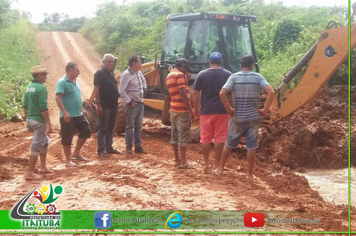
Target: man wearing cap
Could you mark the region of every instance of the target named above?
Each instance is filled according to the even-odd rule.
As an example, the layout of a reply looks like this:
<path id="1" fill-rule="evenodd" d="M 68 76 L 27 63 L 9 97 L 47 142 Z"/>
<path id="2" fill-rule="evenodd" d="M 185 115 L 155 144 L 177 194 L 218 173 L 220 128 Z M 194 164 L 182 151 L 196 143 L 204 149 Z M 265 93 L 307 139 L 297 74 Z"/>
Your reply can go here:
<path id="1" fill-rule="evenodd" d="M 36 163 L 39 155 L 40 156 L 41 166 L 39 172 L 42 173 L 52 173 L 53 171 L 46 167 L 46 163 L 47 149 L 49 140 L 47 135 L 52 132 L 52 128 L 47 105 L 47 88 L 42 84 L 46 82 L 48 73 L 45 67 L 42 65 L 31 67 L 31 73 L 33 77 L 32 81 L 25 91 L 24 102 L 24 111 L 27 123 L 27 129 L 33 133 L 33 136 L 29 161 L 29 167 L 25 175 L 25 179 L 37 179 L 41 177 L 40 175 L 34 173 Z"/>
<path id="2" fill-rule="evenodd" d="M 250 180 L 253 176 L 252 173 L 256 154 L 256 150 L 258 146 L 258 129 L 259 131 L 261 117 L 265 116 L 268 112 L 273 99 L 274 91 L 262 75 L 252 71 L 256 62 L 252 55 L 244 55 L 240 61 L 241 71 L 230 76 L 230 77 L 220 92 L 220 98 L 231 119 L 232 119 L 229 125 L 228 137 L 223 150 L 219 168 L 215 173 L 219 175 L 222 174 L 227 159 L 230 154 L 232 148 L 236 148 L 239 143 L 242 136 L 245 137 L 247 152 L 247 162 L 248 166 L 247 175 Z M 267 97 L 265 105 L 263 109 L 259 109 L 261 88 L 267 93 Z M 234 108 L 232 108 L 228 102 L 226 94 L 232 90 L 233 94 Z"/>
<path id="3" fill-rule="evenodd" d="M 126 126 L 125 133 L 126 149 L 126 153 L 131 154 L 133 153 L 132 147 L 134 141 L 135 149 L 135 153 L 141 153 L 146 155 L 147 151 L 143 149 L 141 139 L 141 130 L 143 125 L 144 107 L 144 91 L 147 87 L 146 80 L 140 70 L 142 65 L 141 60 L 137 55 L 134 55 L 129 58 L 129 65 L 128 69 L 124 71 L 120 77 L 120 81 L 119 92 L 125 103 L 126 111 Z"/>
<path id="4" fill-rule="evenodd" d="M 78 83 L 77 78 L 79 74 L 79 69 L 78 64 L 72 62 L 68 62 L 65 68 L 66 74 L 58 81 L 56 89 L 56 102 L 60 110 L 61 139 L 66 159 L 66 167 L 71 167 L 75 166 L 75 163 L 71 161 L 71 146 L 73 137 L 75 132 L 78 131 L 78 136 L 77 143 L 72 155 L 72 159 L 82 161 L 88 161 L 85 157 L 81 156 L 80 153 L 82 147 L 91 134 L 90 129 L 89 123 L 83 114 L 82 109 L 82 101 L 80 89 Z"/>
<path id="5" fill-rule="evenodd" d="M 194 117 L 191 105 L 190 104 L 190 96 L 186 74 L 187 75 L 189 71 L 191 71 L 188 60 L 184 58 L 181 58 L 176 60 L 176 68 L 174 69 L 167 75 L 166 82 L 171 99 L 170 105 L 171 125 L 171 144 L 173 148 L 175 159 L 175 166 L 181 169 L 192 168 L 188 164 L 186 158 L 186 147 L 189 140 L 191 121 Z M 180 156 L 178 150 L 178 146 L 180 150 Z"/>
<path id="6" fill-rule="evenodd" d="M 117 87 L 117 81 L 114 74 L 115 64 L 115 59 L 116 59 L 113 55 L 108 53 L 103 56 L 103 67 L 98 70 L 94 75 L 94 90 L 96 101 L 97 108 L 96 110 L 99 117 L 99 124 L 97 132 L 97 152 L 99 156 L 107 157 L 111 154 L 121 154 L 121 152 L 113 148 L 113 131 L 115 123 L 117 111 L 119 94 Z"/>
<path id="7" fill-rule="evenodd" d="M 209 62 L 210 68 L 202 71 L 198 74 L 193 85 L 194 92 L 193 99 L 194 114 L 197 118 L 200 114 L 200 134 L 203 154 L 205 162 L 205 172 L 209 172 L 209 156 L 212 141 L 214 140 L 214 167 L 219 167 L 221 153 L 225 142 L 227 138 L 229 118 L 219 96 L 220 91 L 232 73 L 222 68 L 221 69 L 222 59 L 222 55 L 218 52 L 212 52 L 209 57 Z M 201 98 L 201 102 L 200 113 L 199 110 L 199 100 L 200 92 L 202 93 Z"/>

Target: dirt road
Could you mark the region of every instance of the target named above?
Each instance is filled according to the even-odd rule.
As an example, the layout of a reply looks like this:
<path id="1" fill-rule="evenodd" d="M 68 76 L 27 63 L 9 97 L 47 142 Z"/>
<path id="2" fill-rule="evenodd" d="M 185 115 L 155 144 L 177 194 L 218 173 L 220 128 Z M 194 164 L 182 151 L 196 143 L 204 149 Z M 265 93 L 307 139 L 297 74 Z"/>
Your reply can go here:
<path id="1" fill-rule="evenodd" d="M 60 210 L 139 210 L 219 210 L 264 211 L 284 211 L 287 218 L 319 219 L 320 224 L 298 224 L 281 227 L 277 225 L 266 225 L 274 231 L 288 229 L 298 231 L 347 231 L 347 206 L 334 205 L 323 200 L 318 193 L 312 190 L 305 178 L 294 174 L 287 168 L 274 172 L 262 166 L 256 166 L 256 180 L 252 183 L 245 179 L 244 153 L 233 154 L 234 158 L 230 158 L 224 175 L 220 177 L 203 173 L 203 162 L 200 144 L 191 144 L 188 148 L 187 158 L 195 168 L 191 170 L 178 170 L 173 167 L 173 153 L 169 144 L 169 127 L 161 126 L 159 122 L 146 119 L 143 137 L 143 146 L 150 153 L 146 155 L 118 155 L 107 158 L 101 158 L 96 155 L 96 134 L 83 146 L 83 153 L 90 161 L 69 169 L 64 167 L 64 157 L 59 137 L 58 110 L 54 99 L 56 82 L 65 73 L 64 69 L 66 62 L 73 61 L 79 64 L 81 74 L 78 79 L 83 98 L 89 98 L 93 87 L 93 74 L 101 64 L 101 59 L 92 46 L 79 34 L 58 32 L 38 33 L 38 49 L 43 62 L 50 72 L 47 84 L 49 99 L 50 115 L 55 128 L 51 137 L 48 159 L 49 166 L 55 170 L 55 174 L 44 176 L 42 181 L 25 181 L 23 175 L 27 165 L 27 155 L 31 141 L 31 135 L 25 131 L 26 122 L 1 124 L 0 129 L 0 209 L 9 210 L 25 194 L 33 188 L 48 184 L 61 185 L 65 191 L 57 205 Z M 124 136 L 114 136 L 114 146 L 121 150 L 125 149 Z"/>

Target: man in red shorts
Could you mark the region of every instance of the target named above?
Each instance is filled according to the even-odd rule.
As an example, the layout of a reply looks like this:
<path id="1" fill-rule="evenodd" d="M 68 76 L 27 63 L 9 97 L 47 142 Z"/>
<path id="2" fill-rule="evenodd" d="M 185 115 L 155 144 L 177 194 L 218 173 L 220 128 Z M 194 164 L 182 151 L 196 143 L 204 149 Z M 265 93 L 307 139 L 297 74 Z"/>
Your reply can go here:
<path id="1" fill-rule="evenodd" d="M 211 143 L 214 142 L 214 147 L 215 151 L 214 155 L 215 159 L 214 168 L 217 168 L 219 165 L 221 153 L 225 142 L 227 138 L 229 117 L 219 97 L 219 92 L 232 73 L 222 68 L 221 69 L 222 59 L 222 55 L 218 52 L 213 52 L 209 57 L 209 62 L 210 68 L 201 71 L 197 76 L 193 85 L 194 93 L 193 100 L 195 117 L 198 117 L 200 112 L 200 121 L 201 127 L 200 132 L 203 154 L 205 162 L 205 172 L 209 172 L 209 155 L 211 148 Z M 201 107 L 199 113 L 199 101 L 200 91 L 201 93 Z"/>

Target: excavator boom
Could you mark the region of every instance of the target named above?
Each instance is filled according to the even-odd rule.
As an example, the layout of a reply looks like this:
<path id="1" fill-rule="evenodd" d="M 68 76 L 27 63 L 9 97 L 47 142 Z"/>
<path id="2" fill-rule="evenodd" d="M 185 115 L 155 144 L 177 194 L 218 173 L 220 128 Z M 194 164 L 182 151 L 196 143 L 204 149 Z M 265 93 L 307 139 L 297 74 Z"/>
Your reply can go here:
<path id="1" fill-rule="evenodd" d="M 270 114 L 263 122 L 264 126 L 267 127 L 273 125 L 282 119 L 290 115 L 310 101 L 320 90 L 340 66 L 345 60 L 348 55 L 348 26 L 338 28 L 328 29 L 322 32 L 321 33 L 315 49 L 314 54 L 312 56 L 311 60 L 305 73 L 295 89 L 284 96 L 285 101 L 281 105 L 279 102 L 280 91 L 281 85 L 277 90 L 270 108 Z M 350 45 L 352 51 L 356 47 L 356 23 L 351 25 L 351 41 Z M 291 80 L 285 80 L 282 85 L 286 85 Z"/>

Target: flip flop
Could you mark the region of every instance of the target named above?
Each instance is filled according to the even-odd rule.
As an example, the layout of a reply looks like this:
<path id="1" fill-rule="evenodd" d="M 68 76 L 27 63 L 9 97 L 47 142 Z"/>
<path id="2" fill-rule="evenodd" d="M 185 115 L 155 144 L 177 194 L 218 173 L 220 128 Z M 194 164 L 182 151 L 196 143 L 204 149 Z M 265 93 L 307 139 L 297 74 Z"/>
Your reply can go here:
<path id="1" fill-rule="evenodd" d="M 80 157 L 71 157 L 72 160 L 83 161 L 87 162 L 90 161 L 86 158 L 82 156 L 78 156 Z"/>
<path id="2" fill-rule="evenodd" d="M 76 166 L 76 164 L 72 162 L 70 162 L 70 163 L 65 165 L 65 167 L 72 167 Z"/>
<path id="3" fill-rule="evenodd" d="M 38 171 L 38 173 L 44 174 L 55 173 L 51 170 L 47 171 Z"/>
<path id="4" fill-rule="evenodd" d="M 37 174 L 33 175 L 30 177 L 25 176 L 25 179 L 28 180 L 37 180 L 42 178 L 42 176 Z"/>
<path id="5" fill-rule="evenodd" d="M 178 169 L 194 169 L 194 167 L 188 164 L 184 165 L 178 166 Z"/>
<path id="6" fill-rule="evenodd" d="M 220 176 L 219 172 L 218 174 L 218 169 L 214 169 L 213 171 L 212 169 L 212 173 L 217 176 Z"/>

